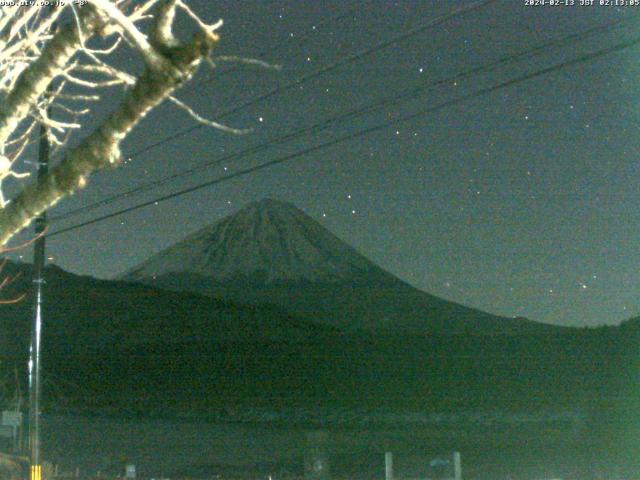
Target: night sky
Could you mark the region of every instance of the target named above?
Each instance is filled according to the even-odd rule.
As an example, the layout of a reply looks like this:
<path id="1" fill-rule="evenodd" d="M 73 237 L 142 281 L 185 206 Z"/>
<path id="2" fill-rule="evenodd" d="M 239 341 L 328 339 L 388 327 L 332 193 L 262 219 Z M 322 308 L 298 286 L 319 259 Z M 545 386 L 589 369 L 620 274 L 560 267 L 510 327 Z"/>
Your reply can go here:
<path id="1" fill-rule="evenodd" d="M 55 263 L 71 271 L 108 279 L 196 230 L 266 196 L 290 201 L 381 266 L 416 287 L 445 298 L 494 313 L 560 324 L 582 325 L 613 324 L 640 313 L 640 180 L 638 118 L 640 47 L 634 46 L 432 112 L 297 158 L 286 163 L 51 238 L 47 248 Z M 591 6 L 525 6 L 525 0 L 499 0 L 337 68 L 224 118 L 225 124 L 254 130 L 240 137 L 203 127 L 135 157 L 119 169 L 92 176 L 87 188 L 52 211 L 54 217 L 133 187 L 246 148 L 407 89 L 423 86 L 567 35 L 640 14 L 640 7 Z M 192 7 L 208 20 L 225 19 L 217 54 L 257 57 L 283 66 L 280 71 L 221 65 L 213 75 L 203 72 L 178 96 L 210 118 L 304 75 L 394 37 L 473 1 L 323 1 L 190 0 Z M 302 150 L 401 117 L 640 35 L 640 19 L 629 19 L 615 28 L 490 72 L 438 86 L 399 103 L 331 125 L 327 129 L 240 159 L 232 159 L 149 192 L 52 224 L 52 231 L 250 166 Z M 122 151 L 132 153 L 195 123 L 186 114 L 167 104 L 154 111 L 128 139 Z M 108 101 L 98 107 L 92 121 L 98 121 L 110 107 Z"/>

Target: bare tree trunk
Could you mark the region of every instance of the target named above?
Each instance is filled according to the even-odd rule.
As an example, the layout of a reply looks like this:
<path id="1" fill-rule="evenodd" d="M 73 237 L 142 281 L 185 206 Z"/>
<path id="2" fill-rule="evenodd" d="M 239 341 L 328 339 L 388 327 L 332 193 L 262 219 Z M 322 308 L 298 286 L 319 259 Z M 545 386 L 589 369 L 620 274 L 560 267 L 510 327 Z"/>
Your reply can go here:
<path id="1" fill-rule="evenodd" d="M 120 143 L 137 123 L 154 107 L 168 97 L 180 85 L 191 78 L 203 58 L 207 57 L 217 37 L 209 31 L 203 31 L 196 35 L 192 41 L 184 45 L 174 46 L 169 43 L 173 38 L 166 38 L 167 43 L 152 46 L 155 57 L 153 64 L 148 63 L 144 72 L 138 79 L 119 105 L 98 128 L 76 147 L 68 150 L 59 164 L 44 177 L 28 185 L 5 208 L 0 210 L 0 245 L 4 245 L 10 238 L 24 228 L 39 214 L 86 184 L 88 176 L 92 173 L 110 166 L 116 166 L 120 161 Z M 10 131 L 18 121 L 22 106 L 46 89 L 45 79 L 50 78 L 51 72 L 68 60 L 78 46 L 77 34 L 70 30 L 49 49 L 51 57 L 56 57 L 54 67 L 46 66 L 34 67 L 23 81 L 22 86 L 26 93 L 20 94 L 4 117 L 0 116 L 0 142 L 4 129 Z M 159 15 L 156 21 L 160 24 L 164 21 L 163 16 Z"/>
<path id="2" fill-rule="evenodd" d="M 44 93 L 53 79 L 58 76 L 74 55 L 82 48 L 81 35 L 88 39 L 104 23 L 94 9 L 85 7 L 79 17 L 79 22 L 83 30 L 81 34 L 78 29 L 78 24 L 72 23 L 58 31 L 44 49 L 38 59 L 22 72 L 13 89 L 7 97 L 0 108 L 0 145 L 4 144 L 37 102 L 38 98 Z"/>

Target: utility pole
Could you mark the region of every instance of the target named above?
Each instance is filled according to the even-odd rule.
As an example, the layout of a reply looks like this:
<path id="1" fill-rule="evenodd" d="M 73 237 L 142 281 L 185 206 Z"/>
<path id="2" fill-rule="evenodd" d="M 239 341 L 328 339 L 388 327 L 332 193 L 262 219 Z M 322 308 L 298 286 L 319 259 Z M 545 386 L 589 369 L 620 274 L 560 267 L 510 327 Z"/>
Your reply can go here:
<path id="1" fill-rule="evenodd" d="M 30 480 L 42 480 L 42 466 L 40 454 L 40 414 L 41 386 L 41 349 L 42 315 L 45 253 L 46 238 L 45 233 L 47 226 L 46 210 L 35 219 L 35 229 L 36 241 L 34 247 L 33 268 L 34 304 L 31 331 L 31 340 L 29 366 L 29 437 L 30 459 Z M 47 126 L 42 122 L 39 132 L 40 136 L 38 158 L 37 177 L 39 181 L 48 172 L 50 148 L 47 133 Z"/>

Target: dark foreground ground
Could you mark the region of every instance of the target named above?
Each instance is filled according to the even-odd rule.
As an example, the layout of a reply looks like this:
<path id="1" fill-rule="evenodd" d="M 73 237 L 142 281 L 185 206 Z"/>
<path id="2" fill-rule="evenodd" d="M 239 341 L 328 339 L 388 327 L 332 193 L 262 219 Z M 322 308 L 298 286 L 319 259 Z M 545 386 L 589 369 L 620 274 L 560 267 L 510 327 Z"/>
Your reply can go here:
<path id="1" fill-rule="evenodd" d="M 93 476 L 99 472 L 112 478 L 122 472 L 125 464 L 135 464 L 139 478 L 273 478 L 298 478 L 304 475 L 304 456 L 311 451 L 323 451 L 329 459 L 333 478 L 384 478 L 384 452 L 394 452 L 395 473 L 398 478 L 424 478 L 429 475 L 429 461 L 458 449 L 462 454 L 465 479 L 586 479 L 605 478 L 609 480 L 640 478 L 639 458 L 630 448 L 608 447 L 609 441 L 594 443 L 585 430 L 585 424 L 579 415 L 569 414 L 561 418 L 536 421 L 529 417 L 496 422 L 486 416 L 455 420 L 439 417 L 405 419 L 404 425 L 360 419 L 360 425 L 330 425 L 320 431 L 312 426 L 288 426 L 247 421 L 231 423 L 203 423 L 191 420 L 146 419 L 61 415 L 44 417 L 44 449 L 46 458 L 68 471 L 79 468 L 82 476 Z"/>
<path id="2" fill-rule="evenodd" d="M 47 326 L 43 334 L 43 366 L 45 456 L 69 469 L 93 474 L 99 470 L 116 476 L 127 462 L 137 464 L 140 478 L 191 474 L 195 478 L 214 478 L 216 474 L 249 478 L 301 476 L 308 430 L 327 430 L 327 448 L 335 478 L 382 478 L 384 451 L 394 451 L 398 477 L 425 477 L 425 465 L 438 454 L 460 450 L 466 479 L 623 478 L 640 479 L 640 319 L 632 319 L 619 326 L 594 329 L 564 329 L 524 335 L 479 335 L 474 332 L 456 335 L 348 334 L 288 316 L 274 307 L 245 307 L 190 294 L 177 294 L 134 285 L 77 278 L 59 271 L 47 297 L 57 300 L 46 305 Z M 26 393 L 30 302 L 4 306 L 0 320 L 0 384 L 4 385 L 5 405 L 14 404 L 16 383 Z"/>

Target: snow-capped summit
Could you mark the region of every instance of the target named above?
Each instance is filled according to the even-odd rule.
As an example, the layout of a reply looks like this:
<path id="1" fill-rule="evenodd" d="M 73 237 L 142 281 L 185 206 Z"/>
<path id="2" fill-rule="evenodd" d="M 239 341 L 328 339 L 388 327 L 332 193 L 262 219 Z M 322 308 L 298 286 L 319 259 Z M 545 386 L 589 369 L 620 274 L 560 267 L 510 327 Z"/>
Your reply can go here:
<path id="1" fill-rule="evenodd" d="M 376 265 L 293 205 L 272 198 L 250 204 L 236 213 L 198 231 L 172 246 L 156 254 L 124 275 L 124 279 L 173 290 L 197 292 L 247 304 L 274 304 L 297 316 L 342 329 L 398 333 L 494 333 L 538 331 L 545 325 L 530 321 L 500 317 L 436 297 L 411 286 Z"/>
<path id="2" fill-rule="evenodd" d="M 192 274 L 211 278 L 222 283 L 238 281 L 265 284 L 288 282 L 332 282 L 372 276 L 379 278 L 389 275 L 292 204 L 267 198 L 248 205 L 236 213 L 199 230 L 176 244 L 160 252 L 126 274 L 125 278 L 132 280 L 170 274 Z"/>

